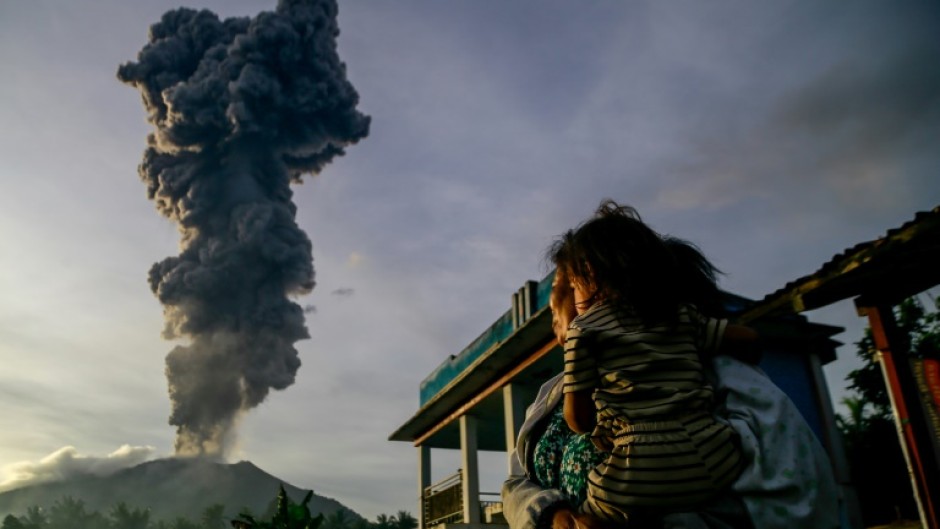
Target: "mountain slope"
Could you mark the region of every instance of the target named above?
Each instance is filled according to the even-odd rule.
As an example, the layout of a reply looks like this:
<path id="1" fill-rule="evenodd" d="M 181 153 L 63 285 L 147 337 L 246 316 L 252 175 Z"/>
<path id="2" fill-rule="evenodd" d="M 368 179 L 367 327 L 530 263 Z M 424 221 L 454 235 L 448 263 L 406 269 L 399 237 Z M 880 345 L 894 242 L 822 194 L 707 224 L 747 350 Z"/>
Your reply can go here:
<path id="1" fill-rule="evenodd" d="M 123 470 L 106 477 L 88 476 L 64 481 L 31 486 L 0 493 L 0 518 L 8 514 L 21 515 L 31 506 L 51 507 L 56 501 L 66 496 L 83 501 L 90 512 L 96 510 L 106 515 L 116 503 L 125 502 L 130 508 L 150 508 L 152 519 L 174 519 L 179 516 L 197 520 L 205 509 L 214 504 L 224 504 L 226 517 L 233 517 L 246 507 L 256 514 L 263 514 L 277 494 L 279 486 L 282 482 L 289 497 L 298 502 L 302 500 L 307 491 L 284 482 L 246 461 L 233 464 L 216 463 L 208 460 L 179 458 L 156 460 Z M 361 517 L 335 500 L 314 494 L 308 505 L 313 513 L 329 514 L 342 509 L 355 518 Z"/>

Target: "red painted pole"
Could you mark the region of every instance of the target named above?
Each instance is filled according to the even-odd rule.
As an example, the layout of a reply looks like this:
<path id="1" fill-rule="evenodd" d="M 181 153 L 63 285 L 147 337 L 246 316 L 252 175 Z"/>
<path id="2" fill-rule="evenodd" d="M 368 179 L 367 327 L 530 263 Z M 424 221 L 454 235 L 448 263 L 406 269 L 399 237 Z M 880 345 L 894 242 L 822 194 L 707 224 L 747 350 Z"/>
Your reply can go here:
<path id="1" fill-rule="evenodd" d="M 924 527 L 931 529 L 940 529 L 937 503 L 940 498 L 937 463 L 924 427 L 916 386 L 908 356 L 908 341 L 899 330 L 891 305 L 859 306 L 860 311 L 868 317 L 876 348 L 880 355 L 880 362 L 898 429 L 899 439 L 907 464 Z"/>

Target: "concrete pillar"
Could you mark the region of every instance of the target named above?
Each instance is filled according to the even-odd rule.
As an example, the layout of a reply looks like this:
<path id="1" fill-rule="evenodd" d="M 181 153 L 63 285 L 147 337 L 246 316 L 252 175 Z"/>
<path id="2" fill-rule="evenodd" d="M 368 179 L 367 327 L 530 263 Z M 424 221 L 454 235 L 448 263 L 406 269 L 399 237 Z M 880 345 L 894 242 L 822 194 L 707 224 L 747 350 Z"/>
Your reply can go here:
<path id="1" fill-rule="evenodd" d="M 820 412 L 824 437 L 822 441 L 830 458 L 836 481 L 841 490 L 844 504 L 844 513 L 849 521 L 849 526 L 853 528 L 859 528 L 864 526 L 861 514 L 861 507 L 854 487 L 851 480 L 848 462 L 845 452 L 841 434 L 836 425 L 835 414 L 830 393 L 825 378 L 820 357 L 815 350 L 808 355 L 809 363 L 809 371 L 816 398 L 816 407 Z"/>
<path id="2" fill-rule="evenodd" d="M 459 418 L 462 465 L 462 484 L 463 522 L 473 524 L 480 523 L 480 505 L 477 431 L 477 418 L 465 414 Z"/>
<path id="3" fill-rule="evenodd" d="M 534 313 L 536 309 L 536 299 L 538 284 L 537 282 L 529 280 L 524 285 L 521 292 L 522 292 L 523 320 L 528 320 Z"/>
<path id="4" fill-rule="evenodd" d="M 516 438 L 524 420 L 525 408 L 525 403 L 522 397 L 520 387 L 509 383 L 503 387 L 504 416 L 506 435 L 506 447 L 507 455 L 511 453 L 515 448 Z"/>
<path id="5" fill-rule="evenodd" d="M 513 329 L 517 329 L 523 325 L 532 315 L 535 311 L 538 282 L 529 280 L 512 295 L 512 321 Z"/>
<path id="6" fill-rule="evenodd" d="M 418 484 L 419 500 L 417 517 L 419 522 L 419 529 L 424 529 L 426 526 L 425 500 L 424 496 L 426 488 L 431 485 L 431 459 L 430 448 L 425 446 L 418 446 Z"/>

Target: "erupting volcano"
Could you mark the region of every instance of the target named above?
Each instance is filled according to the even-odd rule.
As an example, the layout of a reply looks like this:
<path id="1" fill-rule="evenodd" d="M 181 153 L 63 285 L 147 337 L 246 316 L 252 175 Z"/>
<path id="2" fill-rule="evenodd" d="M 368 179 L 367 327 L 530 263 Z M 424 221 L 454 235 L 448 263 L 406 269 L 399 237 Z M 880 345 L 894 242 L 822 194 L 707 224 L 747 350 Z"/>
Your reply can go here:
<path id="1" fill-rule="evenodd" d="M 172 349 L 165 361 L 172 408 L 169 423 L 177 427 L 176 454 L 225 457 L 240 415 L 262 402 L 271 389 L 284 389 L 293 383 L 300 363 L 294 343 L 309 336 L 302 308 L 289 297 L 309 293 L 315 285 L 311 241 L 297 224 L 290 183 L 300 183 L 304 174 L 318 174 L 333 158 L 368 134 L 370 118 L 357 111 L 358 94 L 348 80 L 336 49 L 337 7 L 335 0 L 280 0 L 274 12 L 263 12 L 253 18 L 220 18 L 211 11 L 182 8 L 168 12 L 150 28 L 149 39 L 134 61 L 119 67 L 118 79 L 140 90 L 153 130 L 138 171 L 159 213 L 177 223 L 181 235 L 180 254 L 154 264 L 149 273 L 150 287 L 165 308 L 164 338 L 188 341 Z"/>

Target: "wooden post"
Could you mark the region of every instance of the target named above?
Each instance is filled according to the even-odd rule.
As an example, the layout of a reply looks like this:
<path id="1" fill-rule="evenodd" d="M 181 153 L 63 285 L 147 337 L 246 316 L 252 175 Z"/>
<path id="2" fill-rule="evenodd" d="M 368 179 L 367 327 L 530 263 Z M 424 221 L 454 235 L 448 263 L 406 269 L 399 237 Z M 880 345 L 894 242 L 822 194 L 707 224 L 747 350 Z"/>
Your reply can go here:
<path id="1" fill-rule="evenodd" d="M 875 345 L 880 357 L 880 363 L 890 399 L 902 450 L 910 473 L 922 524 L 929 529 L 940 529 L 937 503 L 940 499 L 940 473 L 922 411 L 908 355 L 909 349 L 909 339 L 899 329 L 891 305 L 882 303 L 868 303 L 860 298 L 855 300 L 860 314 L 868 317 Z"/>

